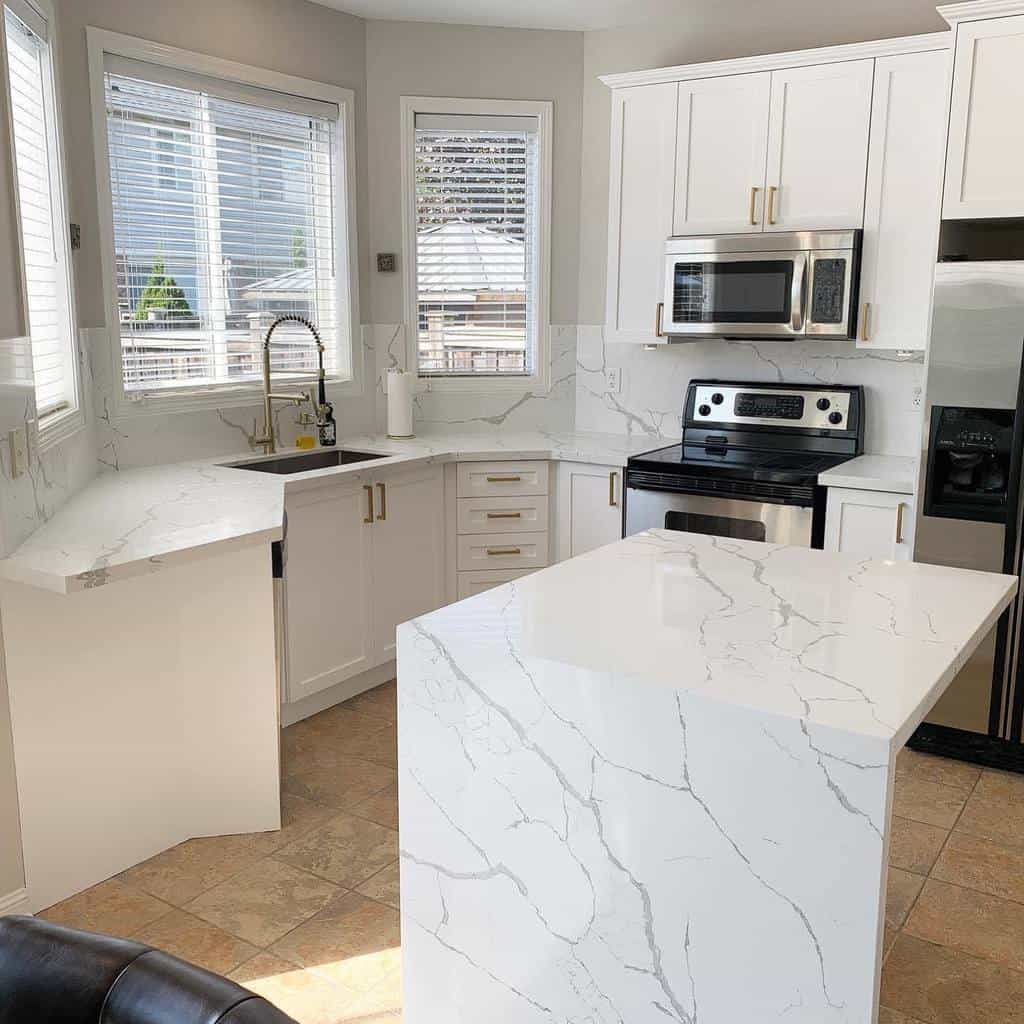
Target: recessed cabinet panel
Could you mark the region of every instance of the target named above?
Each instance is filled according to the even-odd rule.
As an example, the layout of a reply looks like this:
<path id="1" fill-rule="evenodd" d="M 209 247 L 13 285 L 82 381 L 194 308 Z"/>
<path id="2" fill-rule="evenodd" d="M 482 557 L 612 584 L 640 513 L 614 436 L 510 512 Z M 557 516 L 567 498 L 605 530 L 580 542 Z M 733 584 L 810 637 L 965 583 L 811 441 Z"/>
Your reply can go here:
<path id="1" fill-rule="evenodd" d="M 550 498 L 546 495 L 539 496 L 462 498 L 457 501 L 457 529 L 459 534 L 514 532 L 539 532 L 548 530 Z"/>
<path id="2" fill-rule="evenodd" d="M 683 82 L 679 84 L 676 141 L 676 170 L 673 235 L 694 235 L 714 233 L 740 233 L 760 230 L 764 212 L 764 185 L 771 75 L 767 72 Z"/>
<path id="3" fill-rule="evenodd" d="M 565 560 L 622 538 L 623 471 L 621 467 L 567 463 L 560 463 L 559 468 L 558 501 L 558 558 Z"/>
<path id="4" fill-rule="evenodd" d="M 460 572 L 480 570 L 538 568 L 546 566 L 548 559 L 548 535 L 544 533 L 520 534 L 500 534 L 460 535 L 457 540 L 457 567 Z"/>
<path id="5" fill-rule="evenodd" d="M 765 231 L 780 231 L 860 228 L 863 223 L 865 182 L 874 59 L 867 59 L 772 72 L 770 122 L 766 182 Z"/>

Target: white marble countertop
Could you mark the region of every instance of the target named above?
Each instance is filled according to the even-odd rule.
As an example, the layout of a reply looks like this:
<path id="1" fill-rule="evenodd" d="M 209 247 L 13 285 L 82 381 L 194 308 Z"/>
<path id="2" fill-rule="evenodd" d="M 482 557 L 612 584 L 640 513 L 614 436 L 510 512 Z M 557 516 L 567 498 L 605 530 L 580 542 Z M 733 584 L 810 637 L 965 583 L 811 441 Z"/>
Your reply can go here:
<path id="1" fill-rule="evenodd" d="M 886 739 L 900 747 L 1013 597 L 1017 583 L 1015 577 L 925 564 L 862 559 L 835 553 L 667 531 L 647 531 L 427 615 L 404 627 L 456 644 L 459 663 L 512 656 L 549 677 L 556 667 L 577 685 L 592 672 L 628 675 L 632 685 L 647 684 L 707 695 L 770 714 Z"/>
<path id="2" fill-rule="evenodd" d="M 393 440 L 378 434 L 339 439 L 338 447 L 387 454 L 385 459 L 282 476 L 227 468 L 224 463 L 262 458 L 251 453 L 101 474 L 0 564 L 0 577 L 66 594 L 147 573 L 203 555 L 224 544 L 266 543 L 282 537 L 285 494 L 329 485 L 340 476 L 378 475 L 394 467 L 429 461 L 500 459 L 544 459 L 623 465 L 630 454 L 651 449 L 652 440 L 586 433 L 512 432 L 492 435 L 447 432 L 426 434 L 409 440 Z"/>
<path id="3" fill-rule="evenodd" d="M 914 493 L 917 474 L 917 459 L 912 457 L 868 454 L 856 457 L 818 475 L 818 484 L 828 487 L 839 487 L 907 494 Z"/>

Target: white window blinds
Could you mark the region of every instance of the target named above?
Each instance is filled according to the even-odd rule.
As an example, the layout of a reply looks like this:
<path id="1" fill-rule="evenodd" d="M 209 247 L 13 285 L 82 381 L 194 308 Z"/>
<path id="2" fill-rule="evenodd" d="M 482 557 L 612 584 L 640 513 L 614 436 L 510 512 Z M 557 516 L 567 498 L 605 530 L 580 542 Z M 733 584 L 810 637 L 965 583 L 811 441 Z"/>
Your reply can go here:
<path id="1" fill-rule="evenodd" d="M 418 338 L 419 374 L 426 376 L 528 375 L 534 372 L 536 351 L 535 307 L 538 270 L 538 125 L 535 117 L 416 114 L 414 156 Z"/>
<path id="2" fill-rule="evenodd" d="M 19 214 L 37 414 L 44 428 L 48 419 L 77 408 L 70 283 L 53 84 L 46 24 L 30 7 L 4 8 L 4 17 Z"/>
<path id="3" fill-rule="evenodd" d="M 134 393 L 243 384 L 259 377 L 261 341 L 273 319 L 290 312 L 311 319 L 321 330 L 329 377 L 351 376 L 347 313 L 339 299 L 336 239 L 342 227 L 337 184 L 340 127 L 338 106 L 247 87 L 108 56 L 106 60 L 105 91 L 123 377 L 125 390 Z M 273 371 L 312 375 L 317 365 L 314 342 L 306 330 L 288 324 L 274 333 Z"/>

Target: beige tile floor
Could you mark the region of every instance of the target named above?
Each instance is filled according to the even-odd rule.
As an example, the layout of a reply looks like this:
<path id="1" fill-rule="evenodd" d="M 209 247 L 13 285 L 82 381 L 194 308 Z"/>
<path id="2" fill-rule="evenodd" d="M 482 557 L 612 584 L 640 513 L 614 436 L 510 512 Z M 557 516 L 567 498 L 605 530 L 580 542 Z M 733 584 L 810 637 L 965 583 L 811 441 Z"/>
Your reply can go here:
<path id="1" fill-rule="evenodd" d="M 284 826 L 281 832 L 191 840 L 43 912 L 44 917 L 71 925 L 136 938 L 235 979 L 270 999 L 303 1024 L 395 1024 L 401 1019 L 395 709 L 395 686 L 392 682 L 285 730 L 283 752 Z M 880 1024 L 1024 1024 L 1024 778 L 902 751 L 897 766 Z"/>

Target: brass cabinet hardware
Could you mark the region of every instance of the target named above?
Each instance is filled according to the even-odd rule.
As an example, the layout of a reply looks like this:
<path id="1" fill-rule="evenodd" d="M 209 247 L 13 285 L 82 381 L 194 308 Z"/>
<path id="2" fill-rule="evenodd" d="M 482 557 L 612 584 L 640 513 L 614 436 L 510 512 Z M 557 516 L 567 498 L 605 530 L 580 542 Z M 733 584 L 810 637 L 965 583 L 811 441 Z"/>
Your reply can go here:
<path id="1" fill-rule="evenodd" d="M 521 519 L 522 513 L 518 511 L 513 512 L 486 512 L 486 519 Z"/>
<path id="2" fill-rule="evenodd" d="M 768 196 L 767 219 L 769 225 L 773 225 L 776 223 L 775 218 L 775 197 L 778 190 L 778 186 L 773 185 L 768 187 Z"/>
<path id="3" fill-rule="evenodd" d="M 366 524 L 372 524 L 374 520 L 374 498 L 372 485 L 364 485 L 363 488 L 367 496 L 367 502 L 368 512 L 362 521 Z"/>
<path id="4" fill-rule="evenodd" d="M 861 331 L 860 336 L 863 341 L 870 341 L 870 328 L 871 306 L 870 302 L 864 302 L 862 306 L 861 323 Z"/>
<path id="5" fill-rule="evenodd" d="M 507 548 L 487 548 L 486 552 L 488 556 L 515 556 L 521 554 L 521 549 L 518 547 L 511 547 Z"/>
<path id="6" fill-rule="evenodd" d="M 616 480 L 618 473 L 614 471 L 609 473 L 609 507 L 617 507 L 616 494 Z"/>
<path id="7" fill-rule="evenodd" d="M 655 333 L 656 337 L 664 337 L 662 326 L 664 302 L 659 302 L 656 307 L 655 328 Z"/>
<path id="8" fill-rule="evenodd" d="M 752 185 L 750 192 L 749 213 L 749 221 L 752 226 L 756 226 L 758 222 L 756 216 L 757 195 L 761 188 Z"/>
<path id="9" fill-rule="evenodd" d="M 380 521 L 386 520 L 387 516 L 386 489 L 386 485 L 383 483 L 378 483 L 377 486 L 379 492 L 380 504 L 380 511 L 376 518 Z"/>
<path id="10" fill-rule="evenodd" d="M 522 479 L 521 475 L 493 476 L 489 475 L 485 478 L 488 483 L 510 482 L 520 482 Z"/>
<path id="11" fill-rule="evenodd" d="M 896 528 L 895 543 L 898 545 L 904 543 L 903 528 L 903 524 L 905 503 L 901 502 L 897 505 Z"/>

